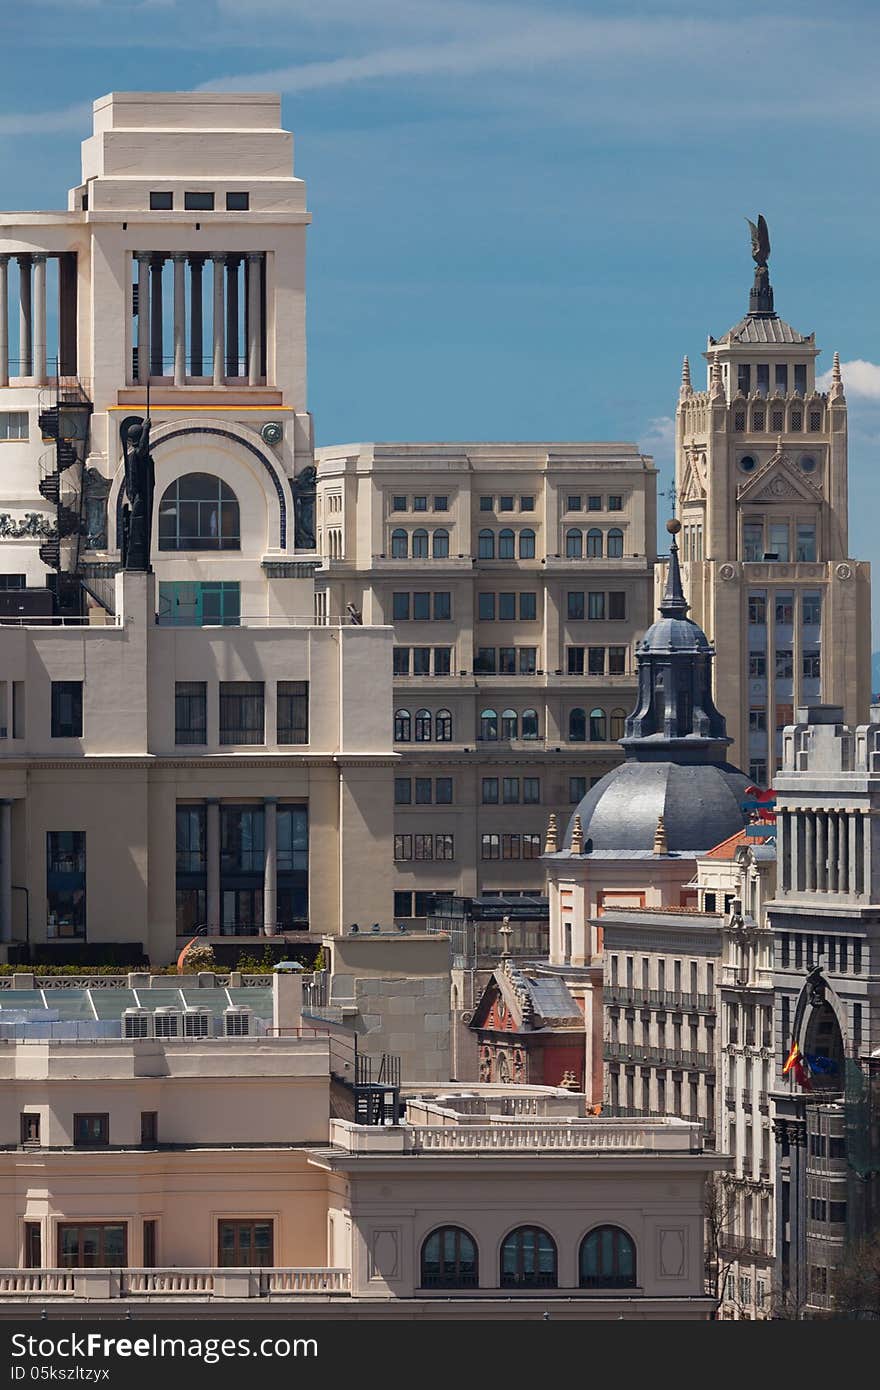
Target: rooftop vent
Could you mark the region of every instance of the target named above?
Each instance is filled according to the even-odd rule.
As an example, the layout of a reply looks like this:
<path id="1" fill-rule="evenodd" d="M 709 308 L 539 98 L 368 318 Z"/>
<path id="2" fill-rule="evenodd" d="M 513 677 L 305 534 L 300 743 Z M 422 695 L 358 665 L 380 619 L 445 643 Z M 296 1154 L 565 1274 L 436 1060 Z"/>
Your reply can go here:
<path id="1" fill-rule="evenodd" d="M 123 1037 L 128 1038 L 148 1038 L 152 1035 L 151 1016 L 148 1010 L 140 1008 L 129 1008 L 124 1010 L 122 1015 L 123 1029 Z"/>
<path id="2" fill-rule="evenodd" d="M 252 1013 L 250 1009 L 244 1006 L 231 1006 L 224 1011 L 224 1033 L 226 1037 L 250 1036 L 252 1030 L 251 1025 Z"/>

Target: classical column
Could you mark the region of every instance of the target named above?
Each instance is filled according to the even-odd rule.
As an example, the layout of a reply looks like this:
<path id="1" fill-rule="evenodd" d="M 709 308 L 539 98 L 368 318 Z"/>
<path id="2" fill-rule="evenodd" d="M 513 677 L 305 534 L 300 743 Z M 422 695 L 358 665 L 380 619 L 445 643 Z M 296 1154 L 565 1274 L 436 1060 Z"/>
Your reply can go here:
<path id="1" fill-rule="evenodd" d="M 849 859 L 850 855 L 849 818 L 848 812 L 844 810 L 840 813 L 839 836 L 839 849 L 840 871 L 839 891 L 846 894 L 850 889 L 850 868 Z"/>
<path id="2" fill-rule="evenodd" d="M 230 377 L 238 377 L 240 373 L 239 362 L 239 271 L 241 256 L 229 253 L 226 258 L 226 375 Z"/>
<path id="3" fill-rule="evenodd" d="M 32 345 L 33 341 L 32 326 L 31 275 L 31 255 L 22 254 L 17 257 L 19 266 L 20 284 L 19 292 L 20 312 L 19 356 L 19 376 L 30 377 L 32 373 Z"/>
<path id="4" fill-rule="evenodd" d="M 138 323 L 137 338 L 138 360 L 138 382 L 145 385 L 149 381 L 151 362 L 151 314 L 150 274 L 151 256 L 146 252 L 135 252 L 138 268 Z"/>
<path id="5" fill-rule="evenodd" d="M 264 868 L 263 913 L 264 932 L 268 935 L 275 934 L 277 919 L 277 803 L 275 798 L 264 798 L 264 845 L 265 849 Z"/>
<path id="6" fill-rule="evenodd" d="M 223 386 L 225 377 L 224 364 L 225 337 L 224 330 L 224 285 L 225 255 L 221 253 L 214 253 L 212 258 L 213 266 L 213 310 L 212 321 L 213 343 L 213 386 Z"/>
<path id="7" fill-rule="evenodd" d="M 204 255 L 189 255 L 190 273 L 190 374 L 194 377 L 201 377 L 203 372 L 203 270 L 206 258 Z"/>
<path id="8" fill-rule="evenodd" d="M 805 887 L 806 891 L 815 891 L 817 882 L 816 849 L 816 816 L 813 810 L 809 809 L 804 812 L 806 825 L 806 834 L 805 857 L 806 878 Z"/>
<path id="9" fill-rule="evenodd" d="M 869 811 L 865 810 L 862 815 L 863 845 L 863 862 L 864 866 L 861 890 L 867 899 L 871 901 L 873 896 L 872 873 L 873 848 L 872 841 L 872 818 Z"/>
<path id="10" fill-rule="evenodd" d="M 248 253 L 248 382 L 252 385 L 259 385 L 261 373 L 262 330 L 262 305 L 261 282 L 262 253 Z"/>
<path id="11" fill-rule="evenodd" d="M 830 811 L 827 818 L 828 826 L 828 872 L 827 887 L 829 892 L 838 893 L 839 876 L 838 815 L 837 811 Z"/>
<path id="12" fill-rule="evenodd" d="M 791 886 L 791 868 L 792 864 L 790 827 L 788 814 L 782 811 L 777 818 L 778 861 L 781 868 L 781 891 L 788 892 Z"/>
<path id="13" fill-rule="evenodd" d="M 186 381 L 186 318 L 185 273 L 187 257 L 185 253 L 173 253 L 173 299 L 174 313 L 173 330 L 174 352 L 174 386 L 183 386 Z"/>
<path id="14" fill-rule="evenodd" d="M 208 799 L 206 805 L 206 818 L 207 924 L 211 932 L 218 932 L 221 924 L 220 853 L 220 807 L 218 799 Z"/>
<path id="15" fill-rule="evenodd" d="M 9 255 L 0 255 L 0 386 L 7 386 L 9 379 L 8 328 L 8 273 Z"/>
<path id="16" fill-rule="evenodd" d="M 818 891 L 827 891 L 828 883 L 828 855 L 827 816 L 824 811 L 818 811 L 815 816 L 816 822 L 816 887 Z"/>
<path id="17" fill-rule="evenodd" d="M 9 943 L 12 939 L 12 862 L 11 839 L 11 816 L 12 804 L 11 800 L 1 800 L 0 805 L 0 941 Z"/>
<path id="18" fill-rule="evenodd" d="M 163 268 L 165 255 L 154 253 L 151 259 L 151 337 L 150 370 L 152 376 L 163 376 Z"/>
<path id="19" fill-rule="evenodd" d="M 46 275 L 46 255 L 39 253 L 33 256 L 33 322 L 32 339 L 33 375 L 38 384 L 45 383 L 47 372 Z"/>

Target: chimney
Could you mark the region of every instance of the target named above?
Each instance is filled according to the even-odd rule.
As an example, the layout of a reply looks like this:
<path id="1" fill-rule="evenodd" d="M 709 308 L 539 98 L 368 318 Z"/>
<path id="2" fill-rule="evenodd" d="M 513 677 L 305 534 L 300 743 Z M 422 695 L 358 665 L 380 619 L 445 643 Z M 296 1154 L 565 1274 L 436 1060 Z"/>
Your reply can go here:
<path id="1" fill-rule="evenodd" d="M 276 1035 L 283 1035 L 302 1027 L 302 966 L 296 961 L 283 961 L 275 965 L 273 973 L 273 1029 Z"/>

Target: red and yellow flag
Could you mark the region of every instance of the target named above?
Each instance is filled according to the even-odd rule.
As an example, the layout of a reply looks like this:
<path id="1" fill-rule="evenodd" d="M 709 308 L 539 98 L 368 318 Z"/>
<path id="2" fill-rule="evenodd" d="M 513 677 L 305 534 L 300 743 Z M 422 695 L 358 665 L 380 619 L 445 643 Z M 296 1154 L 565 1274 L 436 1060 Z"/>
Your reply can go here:
<path id="1" fill-rule="evenodd" d="M 790 1070 L 794 1067 L 800 1054 L 799 1044 L 795 1040 L 792 1044 L 790 1052 L 782 1070 L 782 1075 L 787 1075 Z"/>

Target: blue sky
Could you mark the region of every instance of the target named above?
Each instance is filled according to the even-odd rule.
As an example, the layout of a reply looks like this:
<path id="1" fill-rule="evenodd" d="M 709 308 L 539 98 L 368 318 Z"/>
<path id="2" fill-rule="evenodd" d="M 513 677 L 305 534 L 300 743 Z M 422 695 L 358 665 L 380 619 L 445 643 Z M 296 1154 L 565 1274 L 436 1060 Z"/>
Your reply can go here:
<path id="1" fill-rule="evenodd" d="M 670 428 L 684 351 L 698 361 L 708 332 L 722 334 L 745 310 L 752 271 L 745 217 L 766 214 L 773 244 L 771 271 L 779 313 L 823 346 L 820 369 L 840 350 L 851 410 L 851 551 L 880 565 L 875 518 L 880 508 L 880 271 L 877 259 L 880 22 L 873 4 L 740 0 L 735 8 L 679 1 L 599 4 L 584 0 L 83 0 L 1 0 L 5 79 L 0 94 L 0 199 L 6 207 L 65 206 L 66 188 L 75 182 L 92 99 L 112 89 L 233 88 L 280 91 L 314 218 L 309 250 L 310 398 L 319 443 L 369 439 L 637 439 L 670 477 Z"/>

